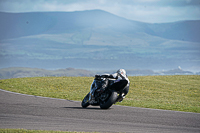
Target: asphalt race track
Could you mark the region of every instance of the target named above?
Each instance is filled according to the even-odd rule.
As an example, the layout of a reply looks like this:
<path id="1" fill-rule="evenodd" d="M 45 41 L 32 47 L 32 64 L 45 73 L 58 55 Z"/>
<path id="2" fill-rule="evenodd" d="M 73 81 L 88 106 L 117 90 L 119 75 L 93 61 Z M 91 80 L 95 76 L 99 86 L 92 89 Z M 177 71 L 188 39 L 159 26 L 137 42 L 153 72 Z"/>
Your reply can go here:
<path id="1" fill-rule="evenodd" d="M 94 107 L 90 106 L 86 109 L 81 108 L 80 102 L 57 99 L 45 98 L 34 96 L 22 95 L 0 90 L 0 128 L 22 128 L 26 129 L 47 130 L 75 131 L 83 131 L 90 132 L 94 131 L 99 132 L 129 132 L 144 133 L 149 132 L 156 133 L 200 133 L 200 113 L 192 113 L 173 111 L 158 110 L 152 109 L 137 108 L 133 107 L 113 106 L 107 110 L 103 110 L 98 107 Z"/>

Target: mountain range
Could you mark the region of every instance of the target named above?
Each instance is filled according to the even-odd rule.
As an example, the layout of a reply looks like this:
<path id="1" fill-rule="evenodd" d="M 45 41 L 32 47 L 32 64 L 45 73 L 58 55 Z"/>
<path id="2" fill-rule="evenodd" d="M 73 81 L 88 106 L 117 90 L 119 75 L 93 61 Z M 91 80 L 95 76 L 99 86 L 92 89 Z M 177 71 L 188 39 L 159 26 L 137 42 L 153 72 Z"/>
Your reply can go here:
<path id="1" fill-rule="evenodd" d="M 195 71 L 196 70 L 200 71 L 200 20 L 191 20 L 166 23 L 147 23 L 136 21 L 126 19 L 101 10 L 89 10 L 87 11 L 65 12 L 39 12 L 17 13 L 10 13 L 0 12 L 0 68 L 13 67 L 27 67 L 49 69 L 67 68 L 71 67 L 76 68 L 93 70 L 104 69 L 111 70 L 120 68 L 131 69 L 138 69 L 167 70 L 176 68 L 180 66 L 184 69 Z"/>

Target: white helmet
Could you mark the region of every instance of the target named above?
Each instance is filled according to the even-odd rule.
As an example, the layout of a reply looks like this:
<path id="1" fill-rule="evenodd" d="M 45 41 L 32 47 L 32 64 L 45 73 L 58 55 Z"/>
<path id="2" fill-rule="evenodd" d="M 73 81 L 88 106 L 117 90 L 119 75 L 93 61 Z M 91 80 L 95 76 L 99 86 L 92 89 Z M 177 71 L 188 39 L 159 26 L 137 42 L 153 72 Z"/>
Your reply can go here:
<path id="1" fill-rule="evenodd" d="M 125 78 L 126 76 L 126 71 L 123 69 L 119 69 L 117 72 L 117 73 L 121 78 Z"/>

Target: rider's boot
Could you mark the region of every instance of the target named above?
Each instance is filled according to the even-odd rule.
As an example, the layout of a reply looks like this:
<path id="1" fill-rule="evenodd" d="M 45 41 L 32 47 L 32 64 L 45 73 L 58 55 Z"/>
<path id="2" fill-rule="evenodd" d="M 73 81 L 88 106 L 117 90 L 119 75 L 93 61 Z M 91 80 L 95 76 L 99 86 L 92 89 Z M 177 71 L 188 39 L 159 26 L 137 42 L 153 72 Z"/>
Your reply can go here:
<path id="1" fill-rule="evenodd" d="M 116 101 L 117 102 L 122 102 L 125 97 L 125 94 L 123 93 L 120 95 L 119 96 Z"/>

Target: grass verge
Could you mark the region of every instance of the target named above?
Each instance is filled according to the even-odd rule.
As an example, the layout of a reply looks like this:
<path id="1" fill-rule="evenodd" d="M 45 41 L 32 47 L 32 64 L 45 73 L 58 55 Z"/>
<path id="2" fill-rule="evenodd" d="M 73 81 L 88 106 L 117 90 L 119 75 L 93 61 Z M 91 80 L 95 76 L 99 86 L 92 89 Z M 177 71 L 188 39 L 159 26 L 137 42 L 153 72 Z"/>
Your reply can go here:
<path id="1" fill-rule="evenodd" d="M 117 105 L 123 105 L 128 106 L 149 108 L 180 111 L 200 113 L 200 75 L 175 75 L 173 76 L 137 76 L 129 77 L 130 81 L 130 89 L 128 94 L 124 100 Z M 34 77 L 32 78 L 20 78 L 0 80 L 0 88 L 11 91 L 20 93 L 40 96 L 58 98 L 72 100 L 81 101 L 84 97 L 90 90 L 90 86 L 93 80 L 93 77 Z"/>

